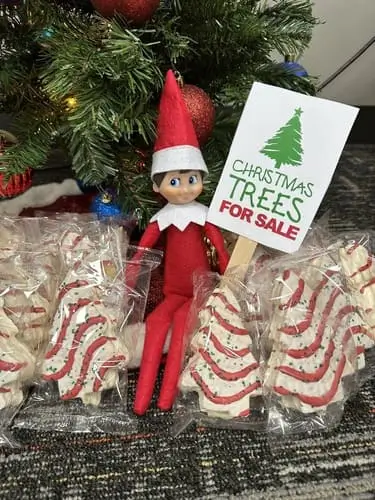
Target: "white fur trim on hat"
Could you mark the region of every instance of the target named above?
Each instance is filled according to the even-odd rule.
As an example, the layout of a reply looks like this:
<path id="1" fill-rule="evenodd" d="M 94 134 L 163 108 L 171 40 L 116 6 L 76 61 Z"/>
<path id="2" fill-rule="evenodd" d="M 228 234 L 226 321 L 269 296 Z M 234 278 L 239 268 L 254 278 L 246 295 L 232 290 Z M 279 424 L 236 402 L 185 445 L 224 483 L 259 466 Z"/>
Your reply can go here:
<path id="1" fill-rule="evenodd" d="M 194 146 L 186 145 L 181 146 L 174 146 L 156 151 L 153 155 L 151 174 L 152 179 L 156 174 L 169 172 L 176 170 L 198 170 L 208 174 L 208 170 L 200 150 Z"/>

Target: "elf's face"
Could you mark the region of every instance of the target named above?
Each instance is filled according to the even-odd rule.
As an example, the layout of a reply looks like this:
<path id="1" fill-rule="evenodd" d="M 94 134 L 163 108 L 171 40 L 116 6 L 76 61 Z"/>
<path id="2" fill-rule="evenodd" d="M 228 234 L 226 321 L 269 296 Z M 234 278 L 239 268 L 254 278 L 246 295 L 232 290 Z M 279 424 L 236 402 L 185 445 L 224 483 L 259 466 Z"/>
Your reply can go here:
<path id="1" fill-rule="evenodd" d="M 154 184 L 154 191 L 160 193 L 169 203 L 181 205 L 189 203 L 195 200 L 201 193 L 203 189 L 202 174 L 198 170 L 185 171 L 187 172 L 174 171 L 166 173 L 159 187 Z"/>

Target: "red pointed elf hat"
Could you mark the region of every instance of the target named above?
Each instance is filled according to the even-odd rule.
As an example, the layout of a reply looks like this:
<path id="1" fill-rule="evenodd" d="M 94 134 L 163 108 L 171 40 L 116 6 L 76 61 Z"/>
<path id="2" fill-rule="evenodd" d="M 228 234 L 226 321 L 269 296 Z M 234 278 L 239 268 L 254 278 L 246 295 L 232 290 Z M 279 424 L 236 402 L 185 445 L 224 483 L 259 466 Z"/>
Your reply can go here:
<path id="1" fill-rule="evenodd" d="M 156 174 L 169 172 L 176 170 L 199 170 L 207 174 L 208 170 L 202 155 L 191 118 L 185 103 L 179 86 L 171 69 L 166 74 L 166 79 L 161 98 L 159 109 L 159 114 L 157 126 L 157 136 L 154 148 L 151 176 L 152 179 Z"/>

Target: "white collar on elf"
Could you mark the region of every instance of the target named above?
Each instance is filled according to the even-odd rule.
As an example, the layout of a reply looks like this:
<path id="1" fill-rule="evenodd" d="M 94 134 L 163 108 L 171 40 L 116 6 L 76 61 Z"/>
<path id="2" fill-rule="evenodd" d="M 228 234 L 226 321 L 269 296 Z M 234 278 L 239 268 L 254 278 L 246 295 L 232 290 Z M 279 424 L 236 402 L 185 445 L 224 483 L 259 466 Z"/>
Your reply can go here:
<path id="1" fill-rule="evenodd" d="M 200 203 L 194 201 L 188 204 L 178 205 L 169 203 L 165 206 L 156 214 L 152 217 L 151 222 L 157 222 L 161 232 L 172 224 L 181 231 L 184 231 L 191 221 L 192 222 L 204 227 L 207 218 L 208 208 Z"/>

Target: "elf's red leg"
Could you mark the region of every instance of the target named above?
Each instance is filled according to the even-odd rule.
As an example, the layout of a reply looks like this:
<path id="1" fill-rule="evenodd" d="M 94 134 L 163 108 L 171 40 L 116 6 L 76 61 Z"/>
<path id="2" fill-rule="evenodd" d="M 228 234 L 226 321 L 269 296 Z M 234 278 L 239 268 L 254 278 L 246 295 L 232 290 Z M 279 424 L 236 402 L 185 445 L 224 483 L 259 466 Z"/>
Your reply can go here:
<path id="1" fill-rule="evenodd" d="M 145 323 L 146 325 L 145 340 L 136 391 L 134 406 L 134 412 L 139 415 L 143 415 L 148 409 L 152 396 L 157 375 L 162 355 L 163 348 L 169 328 L 172 322 L 175 311 L 179 309 L 186 300 L 186 298 L 178 295 L 170 295 L 165 297 L 164 301 L 148 316 Z"/>
<path id="2" fill-rule="evenodd" d="M 169 348 L 160 394 L 158 401 L 158 407 L 162 410 L 166 411 L 171 409 L 177 394 L 178 381 L 182 366 L 185 347 L 186 324 L 192 300 L 188 299 L 186 303 L 182 305 L 174 315 L 173 320 L 173 326 L 170 346 Z"/>

